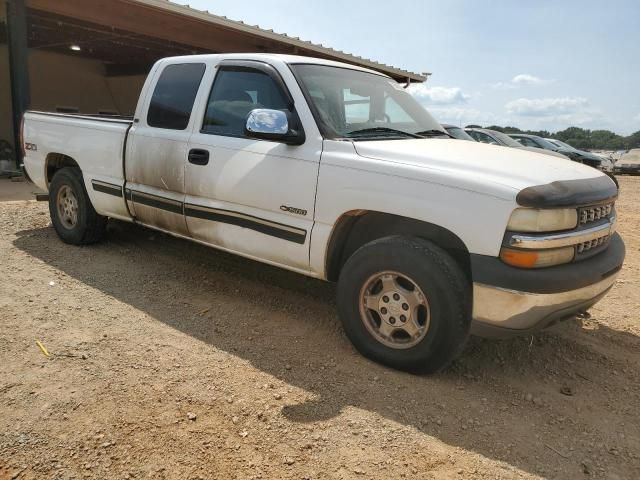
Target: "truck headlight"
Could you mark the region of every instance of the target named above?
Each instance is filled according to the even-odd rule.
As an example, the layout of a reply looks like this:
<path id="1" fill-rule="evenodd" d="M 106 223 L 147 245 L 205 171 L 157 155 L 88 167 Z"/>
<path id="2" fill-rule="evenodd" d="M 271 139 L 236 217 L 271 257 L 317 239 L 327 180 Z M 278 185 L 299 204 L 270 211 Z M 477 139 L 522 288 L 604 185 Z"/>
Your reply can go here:
<path id="1" fill-rule="evenodd" d="M 510 218 L 507 229 L 511 231 L 522 232 L 548 232 L 573 229 L 577 226 L 578 220 L 577 209 L 541 209 L 519 208 L 514 210 Z"/>
<path id="2" fill-rule="evenodd" d="M 500 252 L 500 257 L 503 262 L 514 267 L 525 268 L 540 268 L 563 264 L 571 262 L 574 258 L 575 254 L 575 250 L 572 245 L 571 247 L 566 247 L 554 249 L 536 250 L 522 250 L 503 247 Z"/>

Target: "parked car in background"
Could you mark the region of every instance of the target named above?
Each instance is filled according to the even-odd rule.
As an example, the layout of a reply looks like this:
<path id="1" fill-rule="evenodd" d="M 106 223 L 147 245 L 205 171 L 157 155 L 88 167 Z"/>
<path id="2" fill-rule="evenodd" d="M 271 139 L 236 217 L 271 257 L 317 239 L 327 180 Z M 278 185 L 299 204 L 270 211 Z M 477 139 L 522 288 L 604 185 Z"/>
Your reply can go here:
<path id="1" fill-rule="evenodd" d="M 602 159 L 601 168 L 603 172 L 612 173 L 613 169 L 616 159 L 614 156 L 615 152 L 610 150 L 591 150 L 590 152 L 596 155 Z"/>
<path id="2" fill-rule="evenodd" d="M 614 165 L 614 172 L 620 174 L 640 175 L 640 149 L 632 149 L 622 155 L 618 161 Z"/>
<path id="3" fill-rule="evenodd" d="M 475 141 L 475 139 L 468 135 L 463 128 L 454 125 L 448 124 L 442 124 L 442 127 L 454 138 L 462 140 Z"/>
<path id="4" fill-rule="evenodd" d="M 567 160 L 571 160 L 570 158 L 557 152 L 537 147 L 529 147 L 523 145 L 506 134 L 495 130 L 480 128 L 466 128 L 465 132 L 478 142 L 515 148 L 531 151 L 538 153 L 546 154 Z"/>
<path id="5" fill-rule="evenodd" d="M 618 150 L 614 152 L 610 155 L 610 157 L 615 166 L 618 160 L 620 160 L 627 152 L 628 154 L 628 150 Z"/>
<path id="6" fill-rule="evenodd" d="M 560 148 L 562 148 L 571 151 L 579 157 L 584 164 L 603 170 L 603 157 L 600 156 L 593 153 L 578 149 L 566 143 L 556 139 L 546 138 L 544 139 Z"/>
<path id="7" fill-rule="evenodd" d="M 612 159 L 610 158 L 606 158 L 606 157 L 602 159 L 601 168 L 602 171 L 608 173 L 613 173 L 614 171 L 614 163 Z"/>
<path id="8" fill-rule="evenodd" d="M 572 147 L 568 146 L 566 147 L 557 145 L 539 136 L 526 134 L 510 134 L 510 136 L 525 146 L 536 147 L 560 153 L 568 157 L 572 160 L 601 170 L 601 159 L 595 159 L 587 158 L 581 155 Z"/>

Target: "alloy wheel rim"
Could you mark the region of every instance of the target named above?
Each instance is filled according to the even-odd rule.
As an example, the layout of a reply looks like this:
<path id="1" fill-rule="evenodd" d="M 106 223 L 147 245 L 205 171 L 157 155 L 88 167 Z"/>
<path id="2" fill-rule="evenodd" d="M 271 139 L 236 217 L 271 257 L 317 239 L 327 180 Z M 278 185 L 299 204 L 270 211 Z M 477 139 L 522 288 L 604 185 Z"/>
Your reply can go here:
<path id="1" fill-rule="evenodd" d="M 370 334 L 379 342 L 394 349 L 405 349 L 410 348 L 422 341 L 429 329 L 430 321 L 430 309 L 428 300 L 416 282 L 406 275 L 391 271 L 384 271 L 373 275 L 364 283 L 359 296 L 359 303 L 361 318 Z"/>
<path id="2" fill-rule="evenodd" d="M 58 192 L 56 202 L 59 221 L 67 229 L 72 229 L 77 225 L 78 219 L 78 200 L 72 188 L 67 185 L 63 185 Z"/>

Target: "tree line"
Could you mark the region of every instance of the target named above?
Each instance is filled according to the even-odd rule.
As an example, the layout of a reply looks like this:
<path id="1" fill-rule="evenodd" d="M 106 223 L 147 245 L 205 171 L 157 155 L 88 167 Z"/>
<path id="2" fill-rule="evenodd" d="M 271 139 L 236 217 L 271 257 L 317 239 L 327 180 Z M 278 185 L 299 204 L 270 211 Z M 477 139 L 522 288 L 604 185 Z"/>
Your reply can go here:
<path id="1" fill-rule="evenodd" d="M 578 149 L 601 150 L 628 150 L 636 148 L 640 148 L 640 130 L 635 132 L 628 136 L 622 136 L 608 130 L 592 130 L 575 127 L 570 127 L 564 130 L 553 133 L 545 130 L 536 131 L 526 130 L 522 130 L 512 126 L 503 127 L 494 125 L 485 128 L 499 131 L 505 133 L 519 133 L 535 135 L 547 138 L 554 138 L 569 144 Z"/>

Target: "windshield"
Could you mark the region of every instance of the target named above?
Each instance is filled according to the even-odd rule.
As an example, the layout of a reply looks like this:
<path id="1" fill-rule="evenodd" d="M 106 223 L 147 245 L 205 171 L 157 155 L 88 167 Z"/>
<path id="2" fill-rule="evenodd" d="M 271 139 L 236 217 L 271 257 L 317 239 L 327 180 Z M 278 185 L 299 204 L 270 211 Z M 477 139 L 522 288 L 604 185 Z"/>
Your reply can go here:
<path id="1" fill-rule="evenodd" d="M 556 145 L 561 148 L 572 150 L 576 150 L 575 148 L 559 140 L 553 139 L 545 139 L 548 141 Z"/>
<path id="2" fill-rule="evenodd" d="M 538 143 L 544 148 L 546 149 L 555 151 L 559 149 L 565 149 L 564 147 L 560 147 L 540 137 L 534 136 L 534 140 Z"/>
<path id="3" fill-rule="evenodd" d="M 495 137 L 505 145 L 510 147 L 521 148 L 523 145 L 507 135 L 501 132 L 492 130 L 491 132 L 494 137 Z"/>
<path id="4" fill-rule="evenodd" d="M 452 126 L 448 126 L 444 128 L 446 129 L 446 131 L 452 136 L 457 139 L 472 141 L 477 141 L 472 137 L 460 127 Z"/>
<path id="5" fill-rule="evenodd" d="M 414 138 L 418 135 L 423 136 L 435 136 L 446 135 L 440 124 L 398 83 L 391 79 L 380 75 L 344 68 L 310 64 L 293 64 L 291 67 L 313 109 L 323 135 L 330 138 L 374 139 L 379 138 Z"/>
<path id="6" fill-rule="evenodd" d="M 532 135 L 526 136 L 515 135 L 511 138 L 515 138 L 517 140 L 522 140 L 521 144 L 529 147 L 531 142 L 535 147 L 554 151 L 558 151 L 560 149 L 564 149 L 540 137 Z"/>

